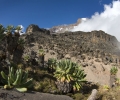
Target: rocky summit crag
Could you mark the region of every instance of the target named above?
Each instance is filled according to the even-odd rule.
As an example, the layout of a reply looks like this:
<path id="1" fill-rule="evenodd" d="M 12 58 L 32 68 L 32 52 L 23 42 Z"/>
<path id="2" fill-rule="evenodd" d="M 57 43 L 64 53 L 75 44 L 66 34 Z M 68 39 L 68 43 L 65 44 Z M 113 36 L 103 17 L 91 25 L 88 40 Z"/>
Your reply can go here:
<path id="1" fill-rule="evenodd" d="M 50 34 L 50 31 L 43 28 L 39 28 L 39 26 L 37 25 L 32 24 L 28 26 L 26 30 L 26 33 L 29 33 L 36 32 L 36 31 L 45 33 Z"/>

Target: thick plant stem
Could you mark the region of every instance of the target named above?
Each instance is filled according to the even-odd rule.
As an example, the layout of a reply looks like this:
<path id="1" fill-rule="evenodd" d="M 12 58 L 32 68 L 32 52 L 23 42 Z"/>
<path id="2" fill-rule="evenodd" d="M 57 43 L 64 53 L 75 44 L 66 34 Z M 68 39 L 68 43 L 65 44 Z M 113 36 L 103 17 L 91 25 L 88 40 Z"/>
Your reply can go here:
<path id="1" fill-rule="evenodd" d="M 42 68 L 44 68 L 44 55 L 39 55 L 39 66 Z"/>
<path id="2" fill-rule="evenodd" d="M 93 89 L 91 94 L 87 100 L 96 100 L 97 90 L 95 89 Z"/>
<path id="3" fill-rule="evenodd" d="M 110 87 L 113 87 L 115 85 L 116 75 L 110 75 Z"/>

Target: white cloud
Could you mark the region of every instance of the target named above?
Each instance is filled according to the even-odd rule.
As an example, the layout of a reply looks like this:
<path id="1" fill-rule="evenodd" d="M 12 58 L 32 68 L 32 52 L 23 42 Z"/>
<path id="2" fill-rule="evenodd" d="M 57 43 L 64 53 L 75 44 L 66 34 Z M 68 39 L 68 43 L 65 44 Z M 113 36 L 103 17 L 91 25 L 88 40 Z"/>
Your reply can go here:
<path id="1" fill-rule="evenodd" d="M 77 26 L 73 27 L 75 28 L 70 31 L 84 31 L 86 32 L 94 30 L 102 30 L 109 34 L 114 35 L 112 36 L 116 36 L 116 37 L 120 42 L 120 34 L 119 36 L 120 32 L 120 0 L 116 0 L 118 1 L 113 1 L 112 3 L 108 5 L 104 5 L 104 11 L 101 13 L 96 12 L 90 19 L 87 19 L 83 21 Z"/>

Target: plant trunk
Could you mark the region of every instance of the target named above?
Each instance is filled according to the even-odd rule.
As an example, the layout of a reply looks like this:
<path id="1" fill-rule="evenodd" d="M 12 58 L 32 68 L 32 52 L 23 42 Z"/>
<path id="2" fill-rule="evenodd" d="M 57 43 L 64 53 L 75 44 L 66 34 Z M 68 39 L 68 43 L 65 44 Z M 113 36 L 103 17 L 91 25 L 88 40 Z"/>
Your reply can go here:
<path id="1" fill-rule="evenodd" d="M 44 68 L 44 55 L 39 55 L 39 66 Z"/>
<path id="2" fill-rule="evenodd" d="M 113 87 L 115 84 L 116 75 L 110 75 L 110 87 Z"/>
<path id="3" fill-rule="evenodd" d="M 71 83 L 63 82 L 57 81 L 56 83 L 58 90 L 62 93 L 70 93 L 72 91 L 72 87 Z"/>
<path id="4" fill-rule="evenodd" d="M 97 90 L 95 89 L 93 89 L 91 94 L 87 100 L 96 100 Z"/>
<path id="5" fill-rule="evenodd" d="M 17 64 L 22 62 L 22 60 L 23 50 L 17 49 L 13 52 L 13 62 Z"/>

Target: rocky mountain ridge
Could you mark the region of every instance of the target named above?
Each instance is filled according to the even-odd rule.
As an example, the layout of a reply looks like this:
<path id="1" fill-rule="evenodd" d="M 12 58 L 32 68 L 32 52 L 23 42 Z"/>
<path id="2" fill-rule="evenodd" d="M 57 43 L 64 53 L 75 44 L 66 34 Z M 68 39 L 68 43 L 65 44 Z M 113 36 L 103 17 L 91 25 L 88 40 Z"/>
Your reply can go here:
<path id="1" fill-rule="evenodd" d="M 49 29 L 50 33 L 63 33 L 73 29 L 73 28 L 79 24 L 83 21 L 86 21 L 88 19 L 84 18 L 79 18 L 76 23 L 72 24 L 64 25 L 53 26 L 53 27 Z"/>

